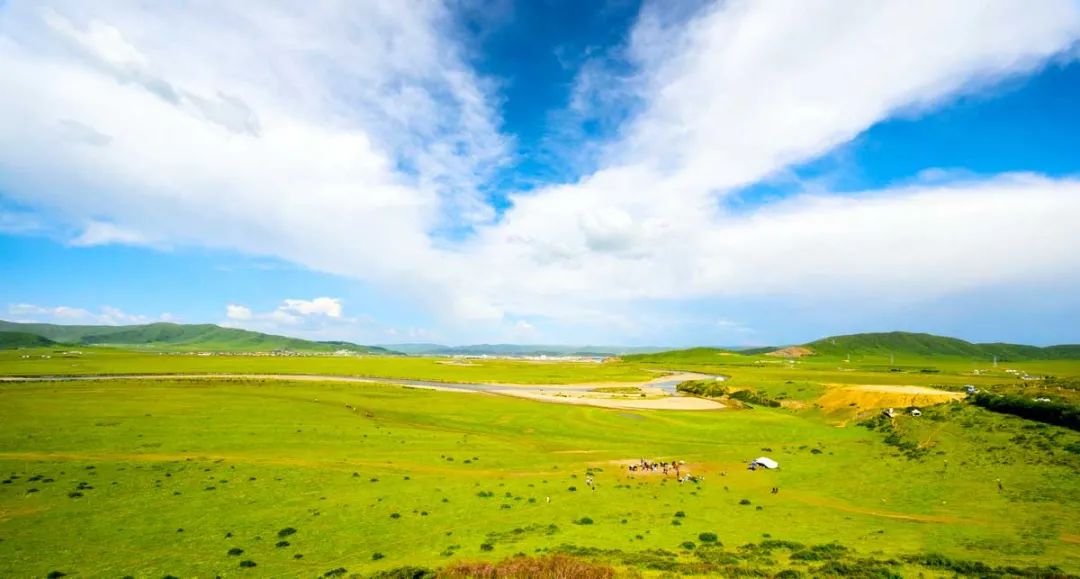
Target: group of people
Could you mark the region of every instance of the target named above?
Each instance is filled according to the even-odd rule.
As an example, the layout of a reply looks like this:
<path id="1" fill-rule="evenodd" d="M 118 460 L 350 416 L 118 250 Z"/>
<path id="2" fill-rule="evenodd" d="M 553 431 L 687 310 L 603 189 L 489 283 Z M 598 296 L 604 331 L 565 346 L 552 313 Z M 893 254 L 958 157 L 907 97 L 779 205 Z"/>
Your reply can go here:
<path id="1" fill-rule="evenodd" d="M 674 470 L 677 474 L 680 470 L 682 465 L 685 465 L 685 461 L 678 461 L 674 460 L 670 462 L 663 461 L 659 462 L 641 458 L 638 464 L 632 464 L 627 467 L 632 472 L 655 472 L 662 471 L 664 475 L 668 474 L 669 470 Z"/>
<path id="2" fill-rule="evenodd" d="M 637 464 L 632 464 L 627 467 L 630 472 L 641 472 L 652 473 L 661 472 L 665 477 L 670 473 L 674 474 L 678 482 L 699 482 L 704 478 L 695 476 L 685 470 L 686 462 L 681 460 L 663 461 L 652 461 L 641 458 Z"/>

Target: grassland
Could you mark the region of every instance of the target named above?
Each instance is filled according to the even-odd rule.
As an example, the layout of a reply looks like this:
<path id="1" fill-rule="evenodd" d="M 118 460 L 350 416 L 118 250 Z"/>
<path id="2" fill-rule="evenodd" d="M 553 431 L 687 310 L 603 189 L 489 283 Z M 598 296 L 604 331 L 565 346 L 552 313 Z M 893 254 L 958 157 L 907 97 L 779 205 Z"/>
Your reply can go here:
<path id="1" fill-rule="evenodd" d="M 82 348 L 79 354 L 62 354 L 63 350 L 41 349 L 0 351 L 0 375 L 12 376 L 205 373 L 339 375 L 455 382 L 543 384 L 563 384 L 583 382 L 637 382 L 655 378 L 658 374 L 636 365 L 617 362 L 602 363 L 530 361 L 499 359 L 477 360 L 462 364 L 444 358 L 387 356 L 352 356 L 268 357 L 237 355 L 205 356 L 127 351 L 108 348 Z"/>
<path id="2" fill-rule="evenodd" d="M 646 380 L 662 369 L 706 370 L 731 376 L 727 383 L 802 404 L 709 412 L 633 411 L 553 404 L 485 394 L 438 392 L 390 385 L 246 380 L 242 379 L 0 383 L 0 576 L 44 576 L 53 570 L 79 576 L 318 576 L 338 568 L 363 576 L 409 564 L 436 569 L 455 561 L 567 552 L 634 574 L 716 573 L 797 571 L 806 575 L 881 573 L 906 576 L 992 575 L 996 566 L 1080 574 L 1080 433 L 958 403 L 925 409 L 925 416 L 866 421 L 878 411 L 851 407 L 838 429 L 838 413 L 814 404 L 834 384 L 977 385 L 987 390 L 1027 388 L 1011 374 L 972 376 L 972 362 L 934 360 L 938 373 L 922 373 L 926 359 L 895 372 L 873 360 L 845 368 L 838 359 L 788 363 L 764 357 L 740 356 L 674 363 L 536 364 L 500 360 L 460 367 L 414 358 L 286 358 L 162 356 L 99 349 L 71 359 L 39 350 L 0 354 L 0 375 L 231 372 L 372 375 L 453 381 L 548 383 Z M 690 471 L 705 478 L 698 484 L 627 472 L 621 464 L 641 458 L 686 460 Z M 1076 362 L 1041 361 L 1044 374 L 1080 376 Z M 779 471 L 746 471 L 746 460 L 765 454 L 781 462 Z M 596 491 L 584 485 L 588 473 L 596 479 Z"/>

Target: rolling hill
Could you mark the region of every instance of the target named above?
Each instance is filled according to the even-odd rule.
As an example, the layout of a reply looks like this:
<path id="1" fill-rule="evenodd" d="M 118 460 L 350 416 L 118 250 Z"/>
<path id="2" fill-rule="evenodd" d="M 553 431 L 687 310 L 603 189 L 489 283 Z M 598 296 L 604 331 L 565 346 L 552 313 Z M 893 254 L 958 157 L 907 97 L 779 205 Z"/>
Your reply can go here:
<path id="1" fill-rule="evenodd" d="M 277 350 L 288 350 L 298 352 L 331 352 L 343 349 L 360 353 L 383 354 L 395 354 L 385 348 L 358 345 L 347 342 L 319 342 L 262 333 L 207 324 L 190 324 L 158 323 L 125 326 L 65 325 L 0 321 L 0 332 L 30 335 L 46 340 L 45 346 L 56 342 L 77 345 L 96 345 L 179 351 L 267 352 Z"/>
<path id="2" fill-rule="evenodd" d="M 56 342 L 35 334 L 23 332 L 0 331 L 0 350 L 5 349 L 10 349 L 40 347 L 48 347 L 56 344 Z"/>
<path id="3" fill-rule="evenodd" d="M 991 360 L 996 356 L 1000 361 L 1048 360 L 1059 359 L 1080 359 L 1080 345 L 1060 345 L 1044 347 L 1004 343 L 974 343 L 955 338 L 922 333 L 900 332 L 866 333 L 828 337 L 797 346 L 811 351 L 811 356 L 844 357 L 848 355 L 885 357 L 890 355 L 929 358 L 940 357 Z M 651 363 L 676 363 L 705 364 L 718 362 L 726 357 L 766 355 L 779 349 L 775 348 L 759 348 L 735 351 L 718 348 L 693 348 L 648 354 L 624 356 L 624 360 Z"/>
<path id="4" fill-rule="evenodd" d="M 972 343 L 960 339 L 923 333 L 897 332 L 867 333 L 827 337 L 804 345 L 818 355 L 844 356 L 848 354 L 863 355 L 914 355 L 922 357 L 957 357 L 989 360 L 996 356 L 1003 361 L 1011 360 L 1072 359 L 1080 358 L 1080 345 L 1063 345 L 1044 347 L 1003 343 Z"/>

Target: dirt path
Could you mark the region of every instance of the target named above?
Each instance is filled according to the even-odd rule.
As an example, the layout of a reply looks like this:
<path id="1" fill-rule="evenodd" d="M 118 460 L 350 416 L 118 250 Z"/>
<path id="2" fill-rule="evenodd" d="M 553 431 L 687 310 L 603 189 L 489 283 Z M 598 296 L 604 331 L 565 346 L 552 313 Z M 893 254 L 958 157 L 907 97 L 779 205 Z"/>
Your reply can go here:
<path id="1" fill-rule="evenodd" d="M 902 513 L 880 509 L 864 507 L 853 505 L 836 500 L 785 490 L 784 497 L 790 497 L 799 502 L 809 505 L 835 509 L 845 512 L 898 520 L 925 523 L 934 523 L 955 524 L 959 523 L 983 526 L 988 526 L 992 523 L 987 521 L 961 518 L 947 515 L 929 515 Z"/>

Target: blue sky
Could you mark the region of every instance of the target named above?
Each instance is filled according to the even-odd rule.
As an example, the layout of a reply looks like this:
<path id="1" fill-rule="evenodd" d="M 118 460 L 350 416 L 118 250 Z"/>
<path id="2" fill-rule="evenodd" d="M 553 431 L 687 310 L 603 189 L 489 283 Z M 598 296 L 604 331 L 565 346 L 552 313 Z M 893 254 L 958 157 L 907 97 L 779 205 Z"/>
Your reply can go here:
<path id="1" fill-rule="evenodd" d="M 329 3 L 302 13 L 287 3 L 223 7 L 201 2 L 144 9 L 123 3 L 0 2 L 0 131 L 0 319 L 67 323 L 208 322 L 299 336 L 366 342 L 495 342 L 660 345 L 747 345 L 796 343 L 831 334 L 898 329 L 946 334 L 974 340 L 1044 344 L 1080 342 L 1080 155 L 1080 6 L 1070 1 L 949 4 L 823 2 L 795 16 L 777 3 L 504 2 L 431 4 L 412 10 L 383 3 Z"/>

